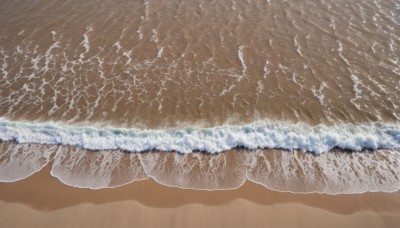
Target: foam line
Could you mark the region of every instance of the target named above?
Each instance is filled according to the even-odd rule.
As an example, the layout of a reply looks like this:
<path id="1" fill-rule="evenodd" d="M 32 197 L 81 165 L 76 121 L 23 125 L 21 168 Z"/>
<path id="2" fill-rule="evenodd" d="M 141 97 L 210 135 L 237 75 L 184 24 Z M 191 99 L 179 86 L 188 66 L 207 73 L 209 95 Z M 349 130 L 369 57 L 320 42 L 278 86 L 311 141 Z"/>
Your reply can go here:
<path id="1" fill-rule="evenodd" d="M 134 152 L 139 152 L 152 150 L 173 151 L 184 153 L 189 153 L 193 151 L 202 151 L 212 153 L 222 152 L 237 147 L 243 147 L 248 149 L 267 148 L 275 148 L 292 150 L 297 149 L 318 154 L 324 153 L 336 148 L 357 151 L 364 149 L 400 149 L 400 125 L 387 123 L 338 124 L 331 126 L 321 125 L 313 126 L 302 123 L 294 123 L 278 121 L 260 121 L 242 125 L 223 125 L 210 128 L 194 127 L 187 127 L 152 130 L 113 128 L 101 128 L 70 125 L 59 123 L 37 123 L 17 121 L 12 121 L 5 119 L 0 119 L 0 139 L 4 141 L 15 141 L 19 143 L 58 144 L 76 146 L 91 150 L 100 150 L 119 149 Z"/>

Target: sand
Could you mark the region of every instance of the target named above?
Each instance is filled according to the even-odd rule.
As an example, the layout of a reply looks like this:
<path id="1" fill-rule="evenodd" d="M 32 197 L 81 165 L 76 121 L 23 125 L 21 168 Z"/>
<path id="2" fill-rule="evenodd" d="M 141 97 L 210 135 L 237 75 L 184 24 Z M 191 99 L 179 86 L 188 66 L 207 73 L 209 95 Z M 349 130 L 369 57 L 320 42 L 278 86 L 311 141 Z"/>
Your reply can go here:
<path id="1" fill-rule="evenodd" d="M 49 174 L 51 169 L 47 167 L 41 171 L 26 179 L 17 182 L 0 184 L 0 227 L 7 227 L 181 227 L 342 227 L 398 227 L 400 220 L 400 193 L 370 193 L 346 195 L 302 194 L 284 193 L 272 191 L 258 185 L 248 182 L 238 189 L 234 190 L 212 191 L 187 190 L 163 186 L 151 180 L 146 180 L 113 189 L 90 190 L 70 187 L 63 184 Z"/>

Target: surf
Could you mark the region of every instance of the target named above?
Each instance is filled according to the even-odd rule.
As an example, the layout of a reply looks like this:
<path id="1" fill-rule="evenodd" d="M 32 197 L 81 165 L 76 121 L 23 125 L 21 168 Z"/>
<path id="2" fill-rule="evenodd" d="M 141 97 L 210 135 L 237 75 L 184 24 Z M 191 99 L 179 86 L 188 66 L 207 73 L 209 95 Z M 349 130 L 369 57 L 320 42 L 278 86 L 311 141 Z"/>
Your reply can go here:
<path id="1" fill-rule="evenodd" d="M 400 149 L 400 125 L 396 123 L 340 123 L 330 126 L 322 124 L 314 126 L 299 122 L 297 123 L 282 121 L 263 120 L 241 125 L 228 124 L 206 128 L 199 126 L 190 126 L 174 128 L 156 129 L 122 128 L 69 125 L 56 122 L 41 122 L 13 121 L 0 118 L 0 141 L 14 141 L 18 143 L 46 144 L 75 146 L 90 150 L 122 150 L 130 152 L 161 151 L 171 151 L 183 153 L 190 153 L 194 151 L 199 151 L 209 153 L 218 153 L 236 148 L 245 148 L 250 150 L 261 149 L 274 149 L 299 150 L 316 154 L 323 154 L 336 148 L 344 150 L 359 151 L 366 149 L 374 150 L 381 149 Z"/>

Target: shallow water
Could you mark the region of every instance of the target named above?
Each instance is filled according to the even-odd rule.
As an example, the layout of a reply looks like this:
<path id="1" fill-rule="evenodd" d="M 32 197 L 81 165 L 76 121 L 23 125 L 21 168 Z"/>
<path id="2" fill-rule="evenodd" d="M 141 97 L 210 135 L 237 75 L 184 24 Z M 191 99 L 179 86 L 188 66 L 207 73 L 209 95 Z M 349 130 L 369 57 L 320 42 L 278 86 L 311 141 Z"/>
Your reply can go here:
<path id="1" fill-rule="evenodd" d="M 216 189 L 234 188 L 247 179 L 277 190 L 304 192 L 346 193 L 368 191 L 393 191 L 399 189 L 398 172 L 398 150 L 400 146 L 400 5 L 397 1 L 357 0 L 350 3 L 341 0 L 283 1 L 242 1 L 158 0 L 84 1 L 71 0 L 61 3 L 45 0 L 32 1 L 4 1 L 0 8 L 0 132 L 2 158 L 0 166 L 3 181 L 13 181 L 30 175 L 54 159 L 52 173 L 65 183 L 75 186 L 95 188 L 116 186 L 147 177 L 152 177 L 161 183 L 185 188 Z M 167 172 L 178 164 L 188 167 L 195 156 L 215 162 L 205 174 L 198 173 L 204 180 L 196 180 L 195 176 L 177 175 Z M 306 159 L 296 163 L 302 171 L 302 187 L 292 178 L 293 163 L 300 156 Z M 89 182 L 80 173 L 94 168 L 106 179 Z M 169 164 L 143 165 L 151 156 L 161 157 Z M 130 170 L 121 181 L 110 181 L 119 169 Z M 246 162 L 254 157 L 266 157 L 264 162 L 254 162 L 250 169 Z M 267 169 L 273 161 L 270 150 L 283 161 Z M 236 162 L 225 163 L 232 153 Z M 47 144 L 45 153 L 36 144 Z M 107 151 L 91 154 L 85 149 Z M 348 170 L 345 174 L 336 172 L 339 167 Z M 127 163 L 120 160 L 128 156 L 132 161 Z M 165 151 L 154 153 L 134 153 L 145 151 Z M 221 154 L 206 155 L 197 151 Z M 224 177 L 234 174 L 238 179 Z M 334 161 L 335 167 L 326 161 Z M 121 151 L 134 152 L 127 155 Z M 322 184 L 313 184 L 316 179 Z"/>

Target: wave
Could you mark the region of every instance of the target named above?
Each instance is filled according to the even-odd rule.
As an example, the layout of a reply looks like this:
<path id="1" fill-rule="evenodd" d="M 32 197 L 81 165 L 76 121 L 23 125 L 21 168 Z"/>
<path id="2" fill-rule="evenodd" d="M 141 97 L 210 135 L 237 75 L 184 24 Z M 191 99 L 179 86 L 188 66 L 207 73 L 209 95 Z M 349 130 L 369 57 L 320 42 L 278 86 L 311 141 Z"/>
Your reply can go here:
<path id="1" fill-rule="evenodd" d="M 338 124 L 331 126 L 321 124 L 313 126 L 302 123 L 294 123 L 279 121 L 259 121 L 243 125 L 224 125 L 210 128 L 188 127 L 149 130 L 114 128 L 100 128 L 85 126 L 67 125 L 59 123 L 38 123 L 0 119 L 0 139 L 4 141 L 15 141 L 19 143 L 50 144 L 59 144 L 79 147 L 91 150 L 114 150 L 118 149 L 131 152 L 140 152 L 157 150 L 164 151 L 174 151 L 182 153 L 197 151 L 212 153 L 217 153 L 240 147 L 250 149 L 275 148 L 291 150 L 299 150 L 321 154 L 336 148 L 345 150 L 358 151 L 365 149 L 400 149 L 400 125 L 396 123 L 384 123 Z"/>
<path id="2" fill-rule="evenodd" d="M 28 177 L 39 171 L 47 165 L 51 168 L 51 174 L 63 183 L 71 187 L 96 189 L 107 188 L 113 188 L 149 178 L 163 185 L 186 189 L 207 190 L 223 190 L 239 188 L 246 181 L 254 182 L 272 190 L 279 191 L 301 193 L 320 193 L 335 194 L 371 192 L 393 192 L 400 190 L 400 150 L 379 150 L 371 152 L 344 153 L 337 150 L 317 156 L 311 153 L 304 153 L 296 150 L 291 152 L 272 149 L 248 151 L 244 149 L 237 149 L 222 153 L 211 154 L 199 153 L 189 153 L 185 154 L 164 152 L 128 153 L 120 151 L 90 151 L 74 147 L 59 145 L 21 144 L 13 142 L 1 142 L 0 147 L 0 182 L 8 182 L 17 181 Z"/>

